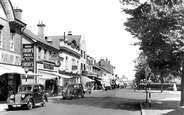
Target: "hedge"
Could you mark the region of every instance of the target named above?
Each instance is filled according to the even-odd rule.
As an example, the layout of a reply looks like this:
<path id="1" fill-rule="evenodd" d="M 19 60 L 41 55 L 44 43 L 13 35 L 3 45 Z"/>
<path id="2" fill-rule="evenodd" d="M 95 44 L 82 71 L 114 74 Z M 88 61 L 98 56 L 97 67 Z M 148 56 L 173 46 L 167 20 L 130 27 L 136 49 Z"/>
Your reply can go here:
<path id="1" fill-rule="evenodd" d="M 173 90 L 173 83 L 163 83 L 163 90 Z M 151 89 L 156 90 L 161 90 L 161 83 L 151 83 Z M 146 84 L 144 83 L 140 83 L 138 87 L 140 89 L 145 89 L 146 88 Z M 180 90 L 180 84 L 176 84 L 177 88 L 177 90 L 181 91 Z"/>

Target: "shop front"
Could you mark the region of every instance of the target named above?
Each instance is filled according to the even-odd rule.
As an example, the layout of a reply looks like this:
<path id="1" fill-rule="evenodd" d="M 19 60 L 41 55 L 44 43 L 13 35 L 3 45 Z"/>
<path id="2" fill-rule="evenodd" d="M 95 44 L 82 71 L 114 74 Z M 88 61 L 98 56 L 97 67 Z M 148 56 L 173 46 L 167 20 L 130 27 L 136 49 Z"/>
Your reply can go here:
<path id="1" fill-rule="evenodd" d="M 55 64 L 51 62 L 46 62 L 42 61 L 42 62 L 37 63 L 38 74 L 42 76 L 38 76 L 38 82 L 44 85 L 45 87 L 45 89 L 49 96 L 53 96 L 58 95 L 59 91 L 60 80 L 61 78 L 59 74 L 58 73 L 58 67 L 55 67 Z"/>
<path id="2" fill-rule="evenodd" d="M 24 73 L 25 75 L 24 69 L 19 66 L 8 65 L 4 64 L 0 64 L 0 101 L 5 101 L 10 94 L 12 93 L 16 93 L 18 89 L 18 87 L 21 83 L 21 77 Z"/>

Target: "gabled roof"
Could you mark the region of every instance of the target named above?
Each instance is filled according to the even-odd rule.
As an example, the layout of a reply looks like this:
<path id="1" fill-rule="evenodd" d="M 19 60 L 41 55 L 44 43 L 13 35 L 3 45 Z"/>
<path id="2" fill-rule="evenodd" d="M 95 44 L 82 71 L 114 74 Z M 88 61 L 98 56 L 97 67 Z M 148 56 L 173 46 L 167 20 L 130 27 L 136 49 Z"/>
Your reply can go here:
<path id="1" fill-rule="evenodd" d="M 66 40 L 67 43 L 70 44 L 74 41 L 72 40 L 75 40 L 77 47 L 80 46 L 81 35 L 68 35 L 64 36 L 45 36 L 48 38 L 46 39 L 50 39 L 54 42 L 52 43 L 57 42 L 54 44 L 58 44 L 56 43 L 60 44 L 59 43 L 58 40 L 62 40 L 60 41 L 65 40 Z"/>
<path id="2" fill-rule="evenodd" d="M 38 42 L 43 44 L 47 46 L 49 46 L 58 50 L 59 50 L 59 44 L 58 46 L 54 45 L 52 45 L 39 37 L 29 30 L 27 29 L 25 29 L 24 32 L 24 34 L 31 38 L 34 42 Z"/>

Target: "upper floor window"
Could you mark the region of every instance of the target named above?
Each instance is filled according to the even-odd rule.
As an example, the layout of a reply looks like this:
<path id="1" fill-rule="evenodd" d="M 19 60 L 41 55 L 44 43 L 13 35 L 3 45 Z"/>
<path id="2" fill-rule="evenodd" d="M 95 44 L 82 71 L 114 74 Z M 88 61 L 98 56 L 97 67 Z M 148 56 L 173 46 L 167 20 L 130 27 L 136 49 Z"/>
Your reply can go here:
<path id="1" fill-rule="evenodd" d="M 15 31 L 11 30 L 10 33 L 10 50 L 13 51 L 14 51 L 14 39 Z"/>
<path id="2" fill-rule="evenodd" d="M 75 61 L 76 63 L 75 59 L 72 59 L 72 65 L 76 65 L 76 64 Z"/>
<path id="3" fill-rule="evenodd" d="M 84 50 L 84 58 L 85 60 L 85 55 L 86 55 Z"/>
<path id="4" fill-rule="evenodd" d="M 47 54 L 47 50 L 45 48 L 44 50 L 44 60 L 46 60 Z"/>
<path id="5" fill-rule="evenodd" d="M 52 53 L 53 52 L 49 51 L 49 61 L 53 60 L 52 59 L 52 55 L 51 57 Z"/>
<path id="6" fill-rule="evenodd" d="M 3 32 L 1 27 L 0 29 L 0 46 L 2 49 L 3 41 Z"/>
<path id="7" fill-rule="evenodd" d="M 83 57 L 83 51 L 81 49 L 81 57 Z"/>
<path id="8" fill-rule="evenodd" d="M 42 59 L 41 58 L 41 47 L 39 47 L 38 50 L 38 60 Z"/>
<path id="9" fill-rule="evenodd" d="M 68 70 L 68 57 L 66 55 L 65 64 L 65 69 Z"/>

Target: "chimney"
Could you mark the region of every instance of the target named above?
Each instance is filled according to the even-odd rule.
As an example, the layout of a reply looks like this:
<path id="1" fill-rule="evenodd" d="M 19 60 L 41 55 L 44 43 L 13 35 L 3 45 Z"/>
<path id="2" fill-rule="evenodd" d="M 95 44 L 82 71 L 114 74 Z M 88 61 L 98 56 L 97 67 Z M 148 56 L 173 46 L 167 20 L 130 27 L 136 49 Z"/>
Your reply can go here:
<path id="1" fill-rule="evenodd" d="M 39 21 L 38 25 L 37 23 L 38 29 L 38 37 L 39 37 L 44 40 L 45 40 L 45 33 L 44 35 L 45 28 L 45 24 L 43 24 L 43 21 Z"/>
<path id="2" fill-rule="evenodd" d="M 72 31 L 68 31 L 68 36 L 72 35 Z"/>
<path id="3" fill-rule="evenodd" d="M 18 8 L 16 8 L 15 10 L 14 8 L 15 16 L 18 20 L 22 21 L 22 10 Z"/>

